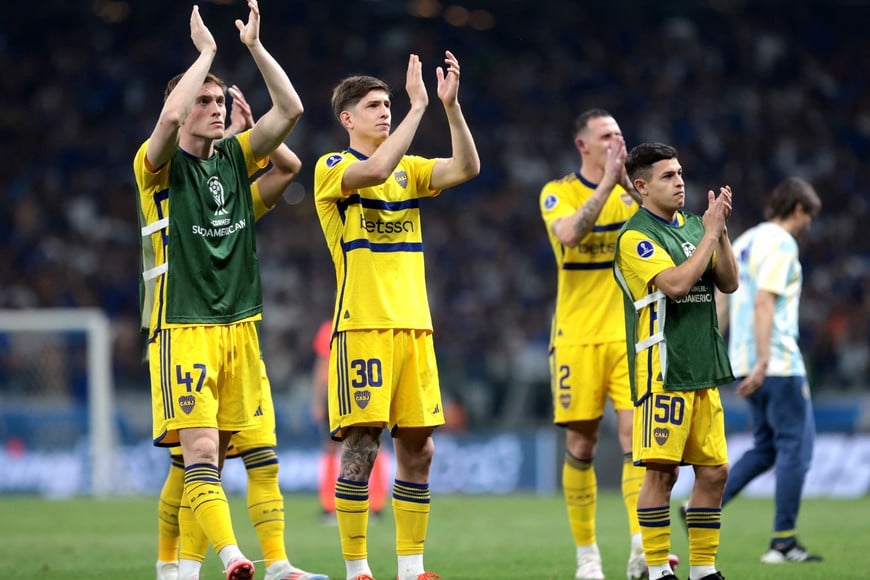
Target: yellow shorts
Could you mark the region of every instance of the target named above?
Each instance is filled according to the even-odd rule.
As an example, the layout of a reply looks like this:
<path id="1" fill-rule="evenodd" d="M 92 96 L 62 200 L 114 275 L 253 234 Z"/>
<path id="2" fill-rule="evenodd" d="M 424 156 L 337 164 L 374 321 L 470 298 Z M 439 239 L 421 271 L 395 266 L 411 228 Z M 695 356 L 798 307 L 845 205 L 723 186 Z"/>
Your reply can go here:
<path id="1" fill-rule="evenodd" d="M 153 439 L 156 446 L 173 446 L 178 444 L 178 428 L 210 427 L 225 431 L 241 431 L 259 427 L 262 422 L 261 402 L 262 395 L 260 346 L 254 321 L 226 325 L 181 327 L 162 330 L 148 345 L 152 397 Z"/>
<path id="2" fill-rule="evenodd" d="M 681 463 L 693 465 L 714 466 L 728 464 L 728 458 L 724 424 L 724 415 L 717 387 L 692 391 L 663 391 L 660 382 L 655 382 L 650 396 L 645 398 L 639 407 L 635 407 L 633 437 L 633 458 L 635 463 L 641 465 L 647 462 L 662 463 Z"/>
<path id="3" fill-rule="evenodd" d="M 260 361 L 261 372 L 262 400 L 259 412 L 263 417 L 258 427 L 251 429 L 234 433 L 231 438 L 226 457 L 230 458 L 239 456 L 241 452 L 262 447 L 277 447 L 275 412 L 271 392 L 270 382 L 266 372 L 265 362 Z"/>
<path id="4" fill-rule="evenodd" d="M 553 397 L 554 423 L 560 425 L 575 421 L 595 420 L 603 415 L 608 397 L 616 410 L 630 410 L 634 408 L 631 398 L 625 342 L 613 342 L 598 344 L 560 346 L 552 349 L 550 354 L 551 388 Z"/>
<path id="5" fill-rule="evenodd" d="M 407 427 L 434 427 L 444 423 L 439 381 L 433 343 L 432 333 L 428 331 L 387 329 L 383 330 L 356 330 L 337 333 L 330 352 L 328 394 L 330 429 L 333 439 L 342 440 L 344 428 L 352 426 L 388 427 L 392 430 Z"/>

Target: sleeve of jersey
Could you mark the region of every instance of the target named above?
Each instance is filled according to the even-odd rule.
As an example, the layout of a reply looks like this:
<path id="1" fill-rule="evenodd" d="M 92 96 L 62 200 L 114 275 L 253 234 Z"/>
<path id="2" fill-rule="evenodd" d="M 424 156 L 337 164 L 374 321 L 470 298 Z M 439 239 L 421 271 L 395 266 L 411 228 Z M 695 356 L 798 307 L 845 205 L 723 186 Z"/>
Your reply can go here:
<path id="1" fill-rule="evenodd" d="M 143 214 L 144 223 L 139 225 L 150 224 L 158 220 L 157 206 L 153 199 L 154 194 L 168 187 L 170 163 L 166 163 L 155 172 L 148 169 L 146 159 L 148 141 L 144 141 L 134 157 L 133 169 L 140 199 L 141 210 Z"/>
<path id="2" fill-rule="evenodd" d="M 661 272 L 675 266 L 671 257 L 664 249 L 638 230 L 628 230 L 620 237 L 619 248 L 621 263 L 621 267 L 627 278 L 632 277 L 640 289 L 652 284 L 652 280 Z M 643 294 L 639 292 L 636 296 Z M 631 284 L 632 280 L 627 280 Z"/>
<path id="3" fill-rule="evenodd" d="M 416 156 L 404 156 L 402 162 L 408 169 L 415 182 L 417 195 L 419 197 L 434 197 L 440 194 L 441 190 L 432 189 L 430 186 L 432 173 L 437 159 L 433 159 Z"/>
<path id="4" fill-rule="evenodd" d="M 245 158 L 245 162 L 249 176 L 266 167 L 269 161 L 268 156 L 261 159 L 255 159 L 251 149 L 250 138 L 251 131 L 248 130 L 234 136 L 240 143 Z"/>
<path id="5" fill-rule="evenodd" d="M 342 184 L 343 174 L 347 168 L 355 160 L 350 156 L 346 156 L 339 153 L 329 153 L 321 157 L 316 164 L 314 174 L 314 193 L 315 201 L 337 200 L 346 197 L 342 191 L 341 182 Z"/>
<path id="6" fill-rule="evenodd" d="M 146 160 L 146 155 L 148 144 L 150 140 L 146 140 L 139 148 L 134 158 L 133 169 L 135 178 L 140 191 L 144 191 L 160 187 L 162 185 L 168 185 L 169 167 L 171 163 L 166 163 L 156 171 L 152 171 L 148 168 Z"/>
<path id="7" fill-rule="evenodd" d="M 556 186 L 554 182 L 549 182 L 542 190 L 539 197 L 540 208 L 542 216 L 549 232 L 551 230 L 553 222 L 560 218 L 573 214 L 577 209 L 561 196 L 560 188 Z"/>
<path id="8" fill-rule="evenodd" d="M 255 215 L 255 219 L 258 220 L 271 210 L 272 208 L 266 205 L 263 200 L 260 192 L 258 179 L 251 184 L 251 193 Z"/>
<path id="9" fill-rule="evenodd" d="M 757 285 L 758 289 L 763 290 L 779 295 L 784 294 L 788 281 L 789 272 L 793 257 L 793 253 L 785 240 L 781 240 L 776 244 L 763 252 L 758 264 Z"/>

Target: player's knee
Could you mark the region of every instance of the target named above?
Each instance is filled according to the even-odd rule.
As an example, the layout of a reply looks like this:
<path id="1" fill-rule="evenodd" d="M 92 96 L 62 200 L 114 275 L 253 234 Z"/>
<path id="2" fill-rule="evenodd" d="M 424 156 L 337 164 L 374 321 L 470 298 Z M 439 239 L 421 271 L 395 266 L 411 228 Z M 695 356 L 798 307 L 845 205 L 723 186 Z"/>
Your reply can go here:
<path id="1" fill-rule="evenodd" d="M 425 477 L 429 473 L 434 455 L 435 449 L 435 444 L 433 439 L 429 437 L 417 445 L 410 446 L 397 453 L 397 461 L 399 461 L 404 469 L 421 477 Z"/>
<path id="2" fill-rule="evenodd" d="M 706 466 L 701 469 L 696 469 L 695 477 L 697 482 L 709 490 L 724 490 L 727 480 L 729 472 L 729 464 L 724 464 L 717 466 Z"/>
<path id="3" fill-rule="evenodd" d="M 676 482 L 678 477 L 679 469 L 678 465 L 674 464 L 659 464 L 647 463 L 645 481 L 657 489 L 664 492 L 670 493 Z"/>
<path id="4" fill-rule="evenodd" d="M 184 451 L 185 465 L 204 463 L 212 465 L 217 465 L 219 461 L 218 445 L 217 442 L 207 437 L 200 437 L 191 442 Z"/>

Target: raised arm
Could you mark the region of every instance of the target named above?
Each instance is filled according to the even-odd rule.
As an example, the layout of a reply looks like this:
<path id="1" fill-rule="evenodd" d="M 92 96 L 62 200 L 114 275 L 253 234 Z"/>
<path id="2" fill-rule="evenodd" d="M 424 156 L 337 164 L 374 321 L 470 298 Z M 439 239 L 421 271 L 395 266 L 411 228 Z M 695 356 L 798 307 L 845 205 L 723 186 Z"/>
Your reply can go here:
<path id="1" fill-rule="evenodd" d="M 301 162 L 297 155 L 283 143 L 269 156 L 271 167 L 257 179 L 260 195 L 264 204 L 269 208 L 273 207 L 288 186 L 298 175 L 301 169 Z M 236 85 L 232 85 L 228 90 L 233 99 L 230 117 L 230 124 L 227 130 L 227 136 L 234 135 L 252 127 L 254 123 L 252 111 L 242 92 Z"/>
<path id="2" fill-rule="evenodd" d="M 387 180 L 410 146 L 428 103 L 428 94 L 422 79 L 422 64 L 417 54 L 410 54 L 406 76 L 406 89 L 410 102 L 410 108 L 404 119 L 386 139 L 380 144 L 372 155 L 364 161 L 352 163 L 342 175 L 342 190 L 348 191 L 380 184 Z M 383 103 L 361 103 L 356 106 L 384 106 Z"/>
<path id="3" fill-rule="evenodd" d="M 452 157 L 438 160 L 433 169 L 430 185 L 433 189 L 445 189 L 467 181 L 479 175 L 481 166 L 479 156 L 472 135 L 459 105 L 458 96 L 460 69 L 458 61 L 451 51 L 445 51 L 445 69 L 438 67 L 436 71 L 437 81 L 437 94 L 444 107 L 450 128 L 452 151 Z"/>
<path id="4" fill-rule="evenodd" d="M 616 136 L 612 139 L 615 146 L 608 148 L 604 176 L 589 199 L 579 208 L 573 214 L 562 217 L 554 221 L 552 225 L 552 231 L 560 243 L 568 247 L 576 247 L 584 237 L 590 233 L 604 206 L 617 183 L 622 184 L 625 188 L 629 187 L 634 197 L 639 195 L 630 183 L 625 174 L 625 159 L 627 155 L 625 143 L 621 136 Z"/>
<path id="5" fill-rule="evenodd" d="M 146 152 L 146 160 L 152 169 L 159 168 L 169 161 L 176 151 L 178 146 L 180 128 L 190 112 L 195 100 L 201 89 L 215 57 L 217 48 L 213 36 L 202 20 L 198 6 L 194 6 L 190 18 L 191 38 L 195 47 L 199 52 L 199 56 L 182 76 L 165 101 L 156 125 L 151 135 Z"/>
<path id="6" fill-rule="evenodd" d="M 251 146 L 255 157 L 262 158 L 273 152 L 284 140 L 295 125 L 303 111 L 302 102 L 285 71 L 264 47 L 259 38 L 260 14 L 257 0 L 247 0 L 250 11 L 247 24 L 239 20 L 235 21 L 242 43 L 247 46 L 263 78 L 272 101 L 272 106 L 254 125 L 251 136 Z"/>
<path id="7" fill-rule="evenodd" d="M 726 221 L 731 212 L 731 191 L 729 186 L 720 188 L 720 194 L 717 198 L 712 190 L 708 191 L 708 209 L 704 212 L 703 220 L 705 231 L 704 236 L 691 257 L 678 266 L 664 270 L 655 277 L 653 283 L 670 298 L 675 300 L 685 297 L 700 278 L 710 263 L 714 253 L 720 246 L 720 238 L 724 233 Z M 733 251 L 730 259 L 734 260 Z"/>

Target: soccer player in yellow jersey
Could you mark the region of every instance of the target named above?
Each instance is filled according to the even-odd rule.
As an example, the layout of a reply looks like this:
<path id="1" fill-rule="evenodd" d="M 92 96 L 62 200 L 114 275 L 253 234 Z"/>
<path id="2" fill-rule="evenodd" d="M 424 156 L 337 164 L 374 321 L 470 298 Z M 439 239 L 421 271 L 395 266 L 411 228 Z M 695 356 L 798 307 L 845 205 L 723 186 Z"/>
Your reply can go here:
<path id="1" fill-rule="evenodd" d="M 715 565 L 720 536 L 721 504 L 729 468 L 723 414 L 717 386 L 732 382 L 733 376 L 724 340 L 718 330 L 715 291 L 730 293 L 738 288 L 737 262 L 727 235 L 726 222 L 731 213 L 732 194 L 729 186 L 720 187 L 719 196 L 708 190 L 708 207 L 703 217 L 683 212 L 686 194 L 681 165 L 674 148 L 660 143 L 644 143 L 632 149 L 626 159 L 626 170 L 643 199 L 642 209 L 629 219 L 618 236 L 613 272 L 623 291 L 630 381 L 635 408 L 632 458 L 646 469 L 637 504 L 637 509 L 650 580 L 676 580 L 667 556 L 670 549 L 670 496 L 682 463 L 694 466 L 695 479 L 686 516 L 689 535 L 690 580 L 723 580 Z"/>
<path id="2" fill-rule="evenodd" d="M 190 35 L 198 56 L 185 72 L 170 80 L 160 115 L 149 138 L 140 147 L 133 162 L 142 239 L 143 280 L 145 287 L 142 304 L 143 324 L 148 328 L 154 444 L 160 446 L 182 446 L 185 469 L 182 508 L 188 506 L 225 566 L 227 580 L 246 580 L 254 576 L 254 567 L 239 548 L 232 525 L 229 507 L 220 480 L 220 470 L 232 432 L 256 429 L 263 421 L 257 414 L 262 398 L 260 349 L 256 326 L 262 311 L 250 178 L 289 134 L 303 111 L 302 103 L 286 73 L 260 41 L 260 11 L 256 0 L 248 0 L 248 20 L 235 20 L 241 42 L 246 46 L 264 81 L 272 100 L 271 108 L 245 133 L 225 139 L 225 84 L 210 71 L 218 48 L 195 5 L 190 16 Z M 184 580 L 197 577 L 201 561 L 181 557 L 178 576 Z"/>
<path id="3" fill-rule="evenodd" d="M 285 521 L 284 502 L 278 479 L 279 469 L 274 408 L 265 363 L 261 361 L 262 402 L 260 408 L 263 418 L 259 428 L 238 432 L 231 437 L 228 457 L 239 457 L 244 461 L 247 475 L 247 499 L 248 511 L 258 537 L 266 568 L 264 580 L 328 580 L 328 576 L 306 572 L 292 565 L 288 559 L 284 541 Z M 184 481 L 184 463 L 180 448 L 173 448 L 170 467 L 162 488 L 158 505 L 158 543 L 157 580 L 178 580 L 179 550 L 196 560 L 204 559 L 207 549 L 207 540 L 188 509 L 180 510 Z M 259 219 L 274 207 L 287 187 L 299 174 L 301 163 L 297 155 L 282 143 L 269 157 L 271 166 L 250 185 L 255 219 Z M 239 87 L 233 85 L 227 90 L 232 97 L 231 121 L 226 131 L 227 137 L 238 134 L 251 128 L 255 122 L 250 107 Z M 180 542 L 182 533 L 185 539 L 184 544 Z"/>
<path id="4" fill-rule="evenodd" d="M 620 228 L 640 208 L 640 199 L 625 174 L 626 146 L 618 122 L 604 109 L 591 109 L 580 114 L 575 122 L 574 143 L 581 159 L 580 170 L 545 184 L 540 195 L 540 207 L 555 258 L 557 269 L 557 296 L 550 341 L 550 362 L 555 424 L 565 428 L 566 450 L 562 471 L 562 480 L 569 520 L 576 548 L 577 567 L 575 579 L 604 579 L 595 532 L 597 497 L 597 483 L 593 464 L 600 424 L 608 397 L 616 410 L 619 443 L 623 453 L 622 491 L 628 516 L 631 545 L 628 566 L 628 579 L 640 578 L 646 571 L 636 513 L 637 498 L 644 472 L 631 462 L 631 446 L 633 407 L 630 395 L 625 346 L 624 318 L 621 293 L 611 273 L 616 239 Z"/>
<path id="5" fill-rule="evenodd" d="M 396 466 L 392 505 L 395 518 L 399 580 L 427 580 L 438 576 L 424 570 L 423 555 L 430 508 L 429 472 L 434 450 L 433 429 L 444 422 L 425 280 L 419 201 L 474 178 L 481 171 L 478 153 L 458 100 L 460 65 L 455 56 L 447 50 L 443 66 L 436 69 L 437 95 L 444 107 L 451 135 L 452 157 L 429 159 L 406 154 L 419 126 L 429 100 L 418 55 L 409 55 L 405 88 L 411 104 L 408 113 L 392 132 L 391 99 L 388 84 L 370 76 L 347 77 L 335 87 L 332 97 L 333 111 L 349 136 L 349 148 L 321 156 L 315 167 L 315 205 L 336 272 L 337 291 L 328 384 L 330 427 L 333 438 L 342 441 L 341 464 L 335 492 L 336 513 L 348 580 L 371 580 L 366 538 L 369 508 L 368 483 L 384 426 L 391 428 Z"/>

